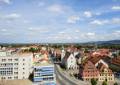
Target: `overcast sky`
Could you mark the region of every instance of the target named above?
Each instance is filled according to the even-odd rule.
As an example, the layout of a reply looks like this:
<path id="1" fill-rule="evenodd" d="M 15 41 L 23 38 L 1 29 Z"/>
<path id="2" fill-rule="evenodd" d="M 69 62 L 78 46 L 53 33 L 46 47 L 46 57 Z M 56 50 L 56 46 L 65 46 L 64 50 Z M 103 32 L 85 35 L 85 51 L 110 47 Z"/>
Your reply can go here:
<path id="1" fill-rule="evenodd" d="M 31 43 L 56 42 L 85 42 L 92 41 L 109 40 L 120 39 L 120 0 L 0 0 L 0 42 L 7 43 Z"/>

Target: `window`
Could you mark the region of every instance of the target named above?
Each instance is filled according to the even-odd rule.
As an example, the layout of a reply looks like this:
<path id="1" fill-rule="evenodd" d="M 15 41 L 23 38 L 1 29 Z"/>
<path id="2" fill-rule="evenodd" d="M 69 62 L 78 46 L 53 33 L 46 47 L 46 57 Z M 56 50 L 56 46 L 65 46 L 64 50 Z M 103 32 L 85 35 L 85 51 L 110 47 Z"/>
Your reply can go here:
<path id="1" fill-rule="evenodd" d="M 6 60 L 7 59 L 2 59 L 2 62 L 5 62 Z"/>
<path id="2" fill-rule="evenodd" d="M 12 77 L 8 77 L 8 79 L 12 79 Z"/>
<path id="3" fill-rule="evenodd" d="M 14 65 L 18 65 L 18 63 L 14 63 Z"/>
<path id="4" fill-rule="evenodd" d="M 18 74 L 18 72 L 14 72 L 14 74 Z"/>
<path id="5" fill-rule="evenodd" d="M 54 78 L 53 77 L 49 77 L 49 80 L 53 80 Z"/>
<path id="6" fill-rule="evenodd" d="M 18 76 L 15 76 L 14 79 L 18 79 Z"/>
<path id="7" fill-rule="evenodd" d="M 17 59 L 13 59 L 16 61 L 18 61 L 18 58 L 15 58 Z"/>
<path id="8" fill-rule="evenodd" d="M 12 61 L 12 59 L 8 59 L 8 61 Z"/>
<path id="9" fill-rule="evenodd" d="M 25 59 L 22 60 L 25 61 Z"/>
<path id="10" fill-rule="evenodd" d="M 18 70 L 18 68 L 14 68 L 14 70 Z"/>
<path id="11" fill-rule="evenodd" d="M 7 79 L 5 77 L 1 77 L 1 79 Z"/>

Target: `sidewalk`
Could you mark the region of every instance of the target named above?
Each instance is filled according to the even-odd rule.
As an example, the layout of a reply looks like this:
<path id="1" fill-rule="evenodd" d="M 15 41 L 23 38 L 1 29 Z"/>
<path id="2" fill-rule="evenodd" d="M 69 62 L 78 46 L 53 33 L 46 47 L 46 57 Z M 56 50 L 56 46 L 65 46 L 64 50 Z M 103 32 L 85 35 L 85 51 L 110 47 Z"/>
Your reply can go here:
<path id="1" fill-rule="evenodd" d="M 68 76 L 72 81 L 77 82 L 77 85 L 83 84 L 81 85 L 92 85 L 88 82 L 85 82 L 81 80 L 77 79 L 76 78 L 71 76 L 65 71 L 64 72 L 63 71 L 64 75 Z"/>
<path id="2" fill-rule="evenodd" d="M 33 85 L 31 81 L 27 79 L 23 79 L 25 80 L 8 80 L 0 81 L 0 85 Z"/>

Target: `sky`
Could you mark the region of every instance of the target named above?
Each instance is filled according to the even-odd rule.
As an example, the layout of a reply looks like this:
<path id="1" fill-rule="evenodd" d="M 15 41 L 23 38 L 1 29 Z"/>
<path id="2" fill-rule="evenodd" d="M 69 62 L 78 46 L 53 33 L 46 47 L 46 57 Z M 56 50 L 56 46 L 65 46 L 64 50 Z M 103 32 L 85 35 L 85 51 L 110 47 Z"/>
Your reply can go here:
<path id="1" fill-rule="evenodd" d="M 72 43 L 76 42 L 77 43 L 81 42 L 98 41 L 111 40 L 120 39 L 120 0 L 0 0 L 0 42 L 3 43 Z"/>

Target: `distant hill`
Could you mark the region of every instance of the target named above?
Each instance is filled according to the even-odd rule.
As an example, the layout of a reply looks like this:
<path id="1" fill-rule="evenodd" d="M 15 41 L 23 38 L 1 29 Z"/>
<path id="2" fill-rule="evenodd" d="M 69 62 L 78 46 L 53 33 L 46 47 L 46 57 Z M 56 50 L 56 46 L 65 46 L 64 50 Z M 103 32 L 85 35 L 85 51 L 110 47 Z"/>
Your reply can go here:
<path id="1" fill-rule="evenodd" d="M 108 41 L 98 41 L 94 43 L 98 44 L 120 44 L 120 40 L 112 40 Z"/>
<path id="2" fill-rule="evenodd" d="M 97 41 L 83 42 L 69 43 L 0 43 L 0 46 L 10 46 L 8 45 L 15 46 L 24 46 L 37 45 L 35 44 L 42 45 L 47 45 L 45 44 L 54 45 L 69 45 L 73 44 L 77 45 L 75 44 L 80 45 L 96 45 L 94 44 L 103 45 L 107 45 L 111 44 L 109 45 L 114 44 L 119 44 L 120 46 L 120 40 L 110 40 L 108 41 Z"/>
<path id="3" fill-rule="evenodd" d="M 83 43 L 80 44 L 87 45 L 96 45 L 94 44 L 101 45 L 106 45 L 119 44 L 120 46 L 120 40 L 111 40 L 107 41 L 94 41 Z"/>

